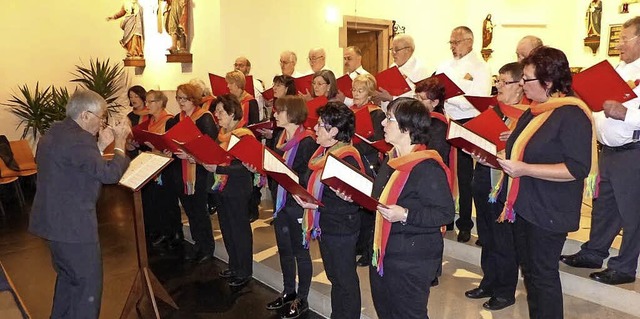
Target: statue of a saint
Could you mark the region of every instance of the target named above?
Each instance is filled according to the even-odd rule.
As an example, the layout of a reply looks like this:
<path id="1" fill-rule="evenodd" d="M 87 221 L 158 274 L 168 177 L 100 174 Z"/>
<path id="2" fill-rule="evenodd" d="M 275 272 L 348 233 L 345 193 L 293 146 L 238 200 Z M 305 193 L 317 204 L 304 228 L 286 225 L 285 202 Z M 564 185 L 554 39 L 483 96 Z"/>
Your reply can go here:
<path id="1" fill-rule="evenodd" d="M 491 14 L 488 14 L 483 22 L 482 37 L 482 48 L 484 49 L 489 48 L 490 45 L 492 40 L 493 30 L 494 25 L 492 23 L 491 18 Z"/>
<path id="2" fill-rule="evenodd" d="M 188 0 L 165 0 L 167 3 L 167 9 L 164 14 L 165 18 L 165 26 L 167 33 L 172 37 L 172 46 L 168 49 L 171 54 L 180 53 L 188 53 L 188 49 L 187 46 L 189 13 L 190 1 Z"/>
<path id="3" fill-rule="evenodd" d="M 127 50 L 127 59 L 142 59 L 144 54 L 144 50 L 142 9 L 137 0 L 125 0 L 119 11 L 111 16 L 107 17 L 107 21 L 116 20 L 122 18 L 120 22 L 120 26 L 123 31 L 123 36 L 119 43 Z"/>
<path id="4" fill-rule="evenodd" d="M 586 13 L 586 17 L 587 37 L 596 36 L 600 36 L 601 28 L 602 6 L 602 0 L 592 0 L 589 5 L 589 7 Z"/>

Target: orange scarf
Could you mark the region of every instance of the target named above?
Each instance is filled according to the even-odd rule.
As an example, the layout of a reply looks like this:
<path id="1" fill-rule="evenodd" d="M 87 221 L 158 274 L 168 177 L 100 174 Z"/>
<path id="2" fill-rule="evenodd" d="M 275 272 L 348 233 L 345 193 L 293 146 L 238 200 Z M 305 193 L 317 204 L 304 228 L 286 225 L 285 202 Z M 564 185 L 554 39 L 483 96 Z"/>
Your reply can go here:
<path id="1" fill-rule="evenodd" d="M 182 170 L 182 175 L 184 187 L 184 194 L 189 195 L 193 195 L 195 191 L 196 173 L 196 163 L 191 163 L 186 159 L 181 160 Z M 183 110 L 179 115 L 180 121 L 188 117 L 192 119 L 194 123 L 202 116 L 206 114 L 212 115 L 211 113 L 199 107 L 195 107 L 193 112 L 189 117 Z"/>
<path id="2" fill-rule="evenodd" d="M 141 123 L 145 121 L 149 118 L 149 110 L 146 106 L 141 109 L 136 110 L 135 108 L 132 109 L 132 113 L 139 116 L 140 118 L 138 122 L 139 123 Z"/>
<path id="3" fill-rule="evenodd" d="M 250 107 L 249 105 L 250 101 L 254 99 L 254 97 L 245 91 L 243 91 L 243 92 L 239 99 L 241 104 L 242 112 L 242 118 L 240 121 L 240 126 L 245 126 L 250 123 L 249 122 L 249 115 Z"/>
<path id="4" fill-rule="evenodd" d="M 441 167 L 445 172 L 450 189 L 452 185 L 450 170 L 446 167 L 437 151 L 433 150 L 427 150 L 426 145 L 415 145 L 411 153 L 398 157 L 395 148 L 389 154 L 389 158 L 388 165 L 395 170 L 385 186 L 380 197 L 380 203 L 387 205 L 395 205 L 410 175 L 413 168 L 418 164 L 425 160 L 432 159 L 438 162 Z M 374 237 L 372 263 L 377 269 L 380 276 L 383 276 L 383 262 L 390 233 L 392 223 L 382 217 L 381 213 L 377 211 L 374 232 Z"/>
<path id="5" fill-rule="evenodd" d="M 153 116 L 150 116 L 147 130 L 151 132 L 161 134 L 165 133 L 166 129 L 166 123 L 169 119 L 173 118 L 173 115 L 169 113 L 165 110 L 162 110 L 158 116 L 154 118 Z"/>
<path id="6" fill-rule="evenodd" d="M 529 141 L 552 114 L 555 109 L 569 105 L 576 105 L 581 108 L 594 127 L 591 111 L 583 101 L 575 97 L 567 97 L 554 95 L 546 102 L 531 106 L 531 113 L 535 116 L 528 124 L 516 139 L 512 147 L 510 159 L 519 161 L 523 160 L 526 147 Z M 515 222 L 515 215 L 514 206 L 519 191 L 520 177 L 513 178 L 508 177 L 507 184 L 507 199 L 502 212 L 498 219 L 499 223 L 505 220 Z M 592 143 L 592 150 L 590 171 L 585 184 L 585 195 L 588 197 L 594 197 L 598 168 L 597 157 L 596 134 L 593 128 L 591 137 Z M 498 185 L 503 186 L 502 179 Z"/>

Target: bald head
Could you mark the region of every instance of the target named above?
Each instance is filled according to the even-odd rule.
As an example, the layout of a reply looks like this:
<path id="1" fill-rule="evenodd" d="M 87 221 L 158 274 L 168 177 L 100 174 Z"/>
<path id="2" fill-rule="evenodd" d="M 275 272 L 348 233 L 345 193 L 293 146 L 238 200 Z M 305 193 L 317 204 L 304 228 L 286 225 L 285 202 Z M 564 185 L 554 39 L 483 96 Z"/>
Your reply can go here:
<path id="1" fill-rule="evenodd" d="M 396 65 L 400 67 L 406 63 L 410 59 L 413 54 L 415 50 L 415 46 L 414 39 L 410 35 L 404 34 L 399 35 L 395 36 L 392 42 L 392 46 L 391 50 L 392 56 Z"/>
<path id="2" fill-rule="evenodd" d="M 245 57 L 243 56 L 239 56 L 235 61 L 234 65 L 234 69 L 239 71 L 243 73 L 245 75 L 249 75 L 251 68 L 251 64 L 249 60 Z"/>
<path id="3" fill-rule="evenodd" d="M 525 58 L 529 56 L 532 51 L 536 48 L 543 46 L 543 43 L 541 39 L 535 36 L 527 35 L 520 40 L 517 45 L 516 52 L 518 62 L 521 62 Z"/>
<path id="4" fill-rule="evenodd" d="M 313 72 L 318 72 L 324 68 L 325 66 L 326 57 L 326 53 L 324 49 L 322 48 L 314 48 L 309 51 L 308 57 L 310 66 Z"/>
<path id="5" fill-rule="evenodd" d="M 473 45 L 473 32 L 468 27 L 464 26 L 460 26 L 453 29 L 451 33 L 449 42 L 453 57 L 456 59 L 459 59 L 465 56 L 472 51 Z"/>

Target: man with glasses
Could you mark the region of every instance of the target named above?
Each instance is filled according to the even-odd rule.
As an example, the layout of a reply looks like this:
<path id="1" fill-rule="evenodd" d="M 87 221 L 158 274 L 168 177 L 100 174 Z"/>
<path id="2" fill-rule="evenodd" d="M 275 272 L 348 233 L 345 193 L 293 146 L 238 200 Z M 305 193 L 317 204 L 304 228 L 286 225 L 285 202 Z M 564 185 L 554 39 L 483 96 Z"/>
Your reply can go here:
<path id="1" fill-rule="evenodd" d="M 297 55 L 292 51 L 285 51 L 280 54 L 280 62 L 279 60 L 282 75 L 287 75 L 296 78 L 303 76 L 303 74 L 295 70 L 296 65 L 297 61 Z"/>
<path id="2" fill-rule="evenodd" d="M 309 51 L 308 56 L 308 61 L 311 69 L 308 74 L 316 73 L 322 70 L 330 70 L 326 64 L 326 51 L 322 48 L 314 48 Z"/>
<path id="3" fill-rule="evenodd" d="M 265 110 L 264 99 L 261 93 L 264 91 L 264 86 L 263 81 L 255 77 L 252 77 L 253 81 L 254 92 L 247 92 L 253 95 L 257 102 L 259 107 L 259 116 L 260 120 L 264 119 Z M 235 61 L 234 66 L 234 70 L 240 71 L 246 76 L 250 75 L 251 67 L 251 63 L 245 56 L 239 56 Z"/>
<path id="4" fill-rule="evenodd" d="M 39 141 L 36 156 L 38 167 L 37 189 L 33 203 L 29 227 L 30 232 L 46 240 L 51 252 L 53 267 L 57 274 L 51 318 L 99 318 L 102 290 L 102 263 L 96 214 L 96 204 L 103 184 L 115 184 L 120 180 L 130 162 L 124 151 L 126 140 L 131 131 L 127 121 L 122 121 L 113 128 L 106 126 L 107 106 L 106 101 L 94 91 L 80 90 L 71 96 L 66 106 L 66 118 L 62 121 L 54 124 Z M 115 142 L 114 156 L 112 160 L 105 160 L 100 153 L 110 142 Z"/>
<path id="5" fill-rule="evenodd" d="M 619 254 L 609 259 L 606 270 L 591 273 L 590 277 L 596 281 L 613 285 L 634 282 L 640 250 L 640 181 L 640 141 L 640 112 L 638 108 L 640 97 L 624 103 L 611 100 L 603 102 L 604 111 L 593 113 L 598 142 L 602 145 L 599 162 L 599 193 L 593 204 L 589 241 L 583 244 L 579 252 L 572 255 L 564 255 L 560 257 L 561 262 L 573 267 L 601 269 L 604 260 L 609 256 L 609 249 L 615 237 L 624 229 Z M 637 16 L 625 22 L 620 33 L 620 40 L 616 46 L 620 53 L 621 62 L 615 69 L 625 81 L 637 81 L 640 77 L 640 17 Z M 640 96 L 640 87 L 635 87 L 634 92 Z"/>
<path id="6" fill-rule="evenodd" d="M 467 26 L 459 26 L 452 30 L 449 43 L 453 58 L 440 65 L 436 70 L 436 74 L 444 73 L 461 88 L 466 95 L 479 96 L 487 96 L 491 95 L 492 79 L 488 64 L 472 52 L 473 46 L 473 33 Z M 471 219 L 472 205 L 471 183 L 473 174 L 473 160 L 470 155 L 458 149 L 457 156 L 458 163 L 457 167 L 459 198 L 459 217 L 456 223 L 459 231 L 457 239 L 460 243 L 470 241 L 471 230 L 474 224 Z M 463 124 L 480 113 L 461 95 L 446 100 L 444 105 L 445 113 L 452 119 Z"/>
<path id="7" fill-rule="evenodd" d="M 415 83 L 428 77 L 429 77 L 429 72 L 422 62 L 413 55 L 415 50 L 415 44 L 413 38 L 410 36 L 405 34 L 401 34 L 393 38 L 392 46 L 389 50 L 393 58 L 394 62 L 390 67 L 397 66 L 411 89 L 411 91 L 400 96 L 405 97 L 414 97 Z M 389 102 L 397 98 L 396 96 L 391 96 L 385 89 L 380 89 L 374 99 L 376 103 L 380 102 L 382 107 L 385 112 Z"/>

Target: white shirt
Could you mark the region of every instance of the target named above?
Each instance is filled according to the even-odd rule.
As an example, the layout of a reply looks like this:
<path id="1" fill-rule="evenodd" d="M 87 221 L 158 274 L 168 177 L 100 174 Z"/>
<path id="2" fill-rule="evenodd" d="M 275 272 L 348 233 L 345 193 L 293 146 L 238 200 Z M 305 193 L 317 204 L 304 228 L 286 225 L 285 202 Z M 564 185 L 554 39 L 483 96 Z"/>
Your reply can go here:
<path id="1" fill-rule="evenodd" d="M 359 75 L 364 74 L 369 74 L 369 72 L 364 69 L 361 64 L 357 69 L 352 72 L 349 73 L 349 76 L 352 80 Z M 350 98 L 345 96 L 345 100 L 344 102 L 346 106 L 351 107 L 353 104 L 353 99 Z M 345 92 L 342 93 L 346 94 Z"/>
<path id="2" fill-rule="evenodd" d="M 491 93 L 492 81 L 490 68 L 488 64 L 470 51 L 468 54 L 459 59 L 452 59 L 440 65 L 436 70 L 436 74 L 445 73 L 466 95 L 479 96 L 489 96 Z M 445 101 L 444 106 L 445 113 L 454 120 L 470 118 L 477 116 L 480 112 L 462 96 L 456 96 Z M 465 77 L 469 78 L 469 75 L 471 79 L 465 79 Z"/>
<path id="3" fill-rule="evenodd" d="M 422 62 L 412 55 L 402 66 L 398 67 L 399 71 L 405 78 L 406 83 L 408 84 L 411 90 L 399 96 L 393 96 L 393 101 L 399 97 L 414 97 L 415 93 L 415 83 L 429 77 L 430 75 L 426 67 L 422 63 Z M 381 105 L 382 109 L 386 112 L 389 102 L 382 102 Z M 398 66 L 395 62 L 389 67 Z"/>
<path id="4" fill-rule="evenodd" d="M 604 115 L 604 111 L 594 112 L 593 115 L 596 128 L 597 139 L 602 144 L 613 147 L 620 146 L 632 142 L 633 131 L 640 129 L 640 109 L 638 108 L 640 104 L 640 98 L 636 98 L 622 104 L 628 109 L 624 121 L 608 118 Z M 618 73 L 625 81 L 634 81 L 640 79 L 640 58 L 629 64 L 622 62 L 615 68 Z M 632 90 L 640 97 L 640 86 Z"/>

